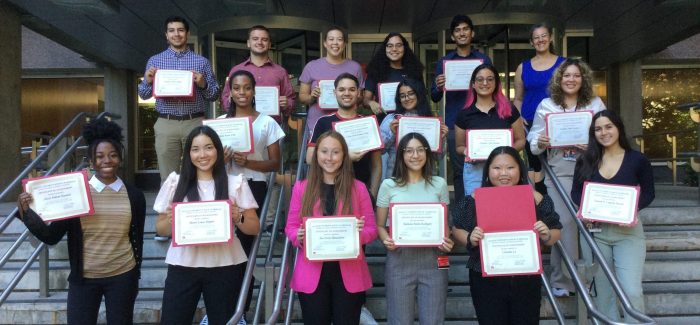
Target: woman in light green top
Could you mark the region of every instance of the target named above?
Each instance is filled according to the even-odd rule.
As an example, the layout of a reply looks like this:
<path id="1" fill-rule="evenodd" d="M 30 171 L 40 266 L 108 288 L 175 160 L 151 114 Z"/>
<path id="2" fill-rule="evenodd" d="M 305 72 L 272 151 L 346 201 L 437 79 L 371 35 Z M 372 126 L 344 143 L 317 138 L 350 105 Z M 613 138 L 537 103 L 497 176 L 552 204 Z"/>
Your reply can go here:
<path id="1" fill-rule="evenodd" d="M 397 247 L 390 236 L 386 226 L 390 203 L 449 203 L 446 180 L 437 176 L 431 176 L 435 161 L 427 140 L 420 133 L 409 133 L 400 140 L 397 151 L 396 161 L 392 178 L 385 179 L 381 185 L 377 200 L 377 226 L 380 239 L 388 250 L 385 272 L 385 279 L 388 315 L 388 324 L 413 324 L 416 299 L 418 304 L 419 324 L 440 324 L 444 322 L 448 277 L 447 270 L 439 269 L 437 263 L 439 254 L 451 251 L 454 242 L 448 237 L 444 237 L 441 247 Z"/>

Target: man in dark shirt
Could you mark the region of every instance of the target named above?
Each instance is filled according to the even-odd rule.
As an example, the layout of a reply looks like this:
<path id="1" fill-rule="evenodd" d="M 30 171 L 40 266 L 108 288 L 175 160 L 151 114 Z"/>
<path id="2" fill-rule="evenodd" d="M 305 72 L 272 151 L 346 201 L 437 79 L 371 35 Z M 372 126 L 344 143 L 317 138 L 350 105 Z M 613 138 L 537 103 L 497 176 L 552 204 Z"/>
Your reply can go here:
<path id="1" fill-rule="evenodd" d="M 468 16 L 462 15 L 454 16 L 450 25 L 451 40 L 456 43 L 456 49 L 438 60 L 436 66 L 435 73 L 437 77 L 433 80 L 431 90 L 431 99 L 435 102 L 439 102 L 442 98 L 444 93 L 445 77 L 443 69 L 444 60 L 456 60 L 479 59 L 488 64 L 492 63 L 490 59 L 485 55 L 471 48 L 471 43 L 475 35 L 473 22 Z M 457 113 L 464 108 L 466 101 L 467 91 L 450 91 L 445 94 L 445 124 L 449 127 L 448 138 L 448 148 L 450 160 L 453 168 L 453 181 L 455 192 L 455 199 L 461 198 L 464 194 L 462 177 L 463 169 L 463 161 L 455 151 L 455 137 L 454 126 Z"/>
<path id="2" fill-rule="evenodd" d="M 354 75 L 347 73 L 343 73 L 336 78 L 335 83 L 335 92 L 336 98 L 339 104 L 339 108 L 336 113 L 323 116 L 319 119 L 314 127 L 310 142 L 309 141 L 306 157 L 307 164 L 311 162 L 314 156 L 316 139 L 325 132 L 333 129 L 333 123 L 335 122 L 351 120 L 362 116 L 357 113 L 357 108 L 361 98 L 361 93 L 358 80 Z M 355 178 L 365 183 L 372 197 L 376 198 L 380 180 L 381 180 L 381 155 L 380 150 L 365 152 L 349 152 L 350 157 L 353 162 L 353 167 L 355 174 Z"/>

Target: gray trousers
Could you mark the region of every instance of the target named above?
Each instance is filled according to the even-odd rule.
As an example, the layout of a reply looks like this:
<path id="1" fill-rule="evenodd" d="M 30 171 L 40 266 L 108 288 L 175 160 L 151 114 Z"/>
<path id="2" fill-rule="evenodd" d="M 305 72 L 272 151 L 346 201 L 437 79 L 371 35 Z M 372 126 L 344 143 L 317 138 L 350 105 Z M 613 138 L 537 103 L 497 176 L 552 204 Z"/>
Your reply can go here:
<path id="1" fill-rule="evenodd" d="M 424 325 L 430 325 L 443 324 L 445 315 L 448 280 L 448 271 L 437 269 L 437 258 L 439 251 L 435 248 L 410 248 L 406 247 L 392 251 L 388 251 L 385 272 L 385 279 L 387 302 L 388 324 L 406 325 L 414 323 L 415 307 L 417 301 L 419 324 Z"/>
<path id="2" fill-rule="evenodd" d="M 555 188 L 550 177 L 546 177 L 545 182 L 549 196 L 552 198 L 555 210 L 558 214 L 562 225 L 560 241 L 568 254 L 573 260 L 577 260 L 579 256 L 578 251 L 578 232 L 573 218 L 575 217 L 567 209 L 564 201 Z M 571 192 L 575 162 L 562 159 L 562 150 L 550 150 L 547 163 L 551 166 L 555 174 L 561 183 L 565 191 L 565 196 L 570 197 Z M 575 288 L 565 267 L 560 253 L 558 248 L 555 247 L 552 249 L 550 261 L 552 268 L 552 273 L 550 277 L 550 282 L 552 287 L 565 289 L 571 292 L 576 292 Z"/>

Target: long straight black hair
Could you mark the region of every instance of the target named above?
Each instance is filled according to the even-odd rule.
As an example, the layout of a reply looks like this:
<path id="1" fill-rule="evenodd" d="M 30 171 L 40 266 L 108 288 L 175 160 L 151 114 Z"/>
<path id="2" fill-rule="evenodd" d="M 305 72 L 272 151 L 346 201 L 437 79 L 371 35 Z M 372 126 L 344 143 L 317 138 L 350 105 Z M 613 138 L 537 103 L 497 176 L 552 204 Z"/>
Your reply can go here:
<path id="1" fill-rule="evenodd" d="M 492 150 L 485 164 L 483 169 L 482 180 L 482 187 L 490 187 L 494 186 L 489 179 L 489 172 L 490 166 L 497 155 L 505 154 L 511 156 L 516 162 L 518 166 L 519 170 L 519 181 L 517 185 L 523 185 L 528 184 L 527 174 L 527 170 L 524 163 L 519 154 L 517 150 L 509 146 L 501 146 Z"/>
<path id="2" fill-rule="evenodd" d="M 217 152 L 217 156 L 216 161 L 213 167 L 213 176 L 215 183 L 215 200 L 226 200 L 229 198 L 228 187 L 228 177 L 225 169 L 224 154 L 224 150 L 220 138 L 213 129 L 207 126 L 198 126 L 191 131 L 187 138 L 183 152 L 181 164 L 180 177 L 173 198 L 173 202 L 183 202 L 185 196 L 189 202 L 200 201 L 200 196 L 198 190 L 197 168 L 193 165 L 190 155 L 193 139 L 199 135 L 203 135 L 210 138 Z"/>
<path id="3" fill-rule="evenodd" d="M 426 158 L 425 165 L 423 166 L 421 174 L 427 184 L 432 186 L 432 174 L 435 161 L 434 155 L 426 138 L 421 133 L 411 132 L 402 137 L 399 142 L 396 155 L 396 160 L 392 178 L 398 186 L 405 186 L 408 181 L 408 168 L 406 165 L 404 158 L 404 151 L 412 139 L 418 140 L 425 149 Z"/>
<path id="4" fill-rule="evenodd" d="M 415 92 L 417 101 L 417 105 L 415 109 L 416 113 L 420 116 L 432 117 L 433 115 L 428 102 L 426 94 L 426 90 L 424 85 L 422 81 L 414 79 L 408 78 L 404 78 L 397 86 L 397 90 L 395 95 L 396 111 L 393 113 L 400 114 L 405 114 L 406 110 L 403 106 L 401 102 L 400 95 L 399 91 L 401 87 L 406 86 L 411 88 Z"/>
<path id="5" fill-rule="evenodd" d="M 606 109 L 599 112 L 593 116 L 589 130 L 589 140 L 587 149 L 578 157 L 576 164 L 575 169 L 579 171 L 579 180 L 585 181 L 591 178 L 596 170 L 598 169 L 602 159 L 604 147 L 597 141 L 595 135 L 595 126 L 596 120 L 602 117 L 608 118 L 613 124 L 617 128 L 619 136 L 618 141 L 620 146 L 627 151 L 632 149 L 627 139 L 625 128 L 623 123 L 618 114 L 611 110 Z"/>

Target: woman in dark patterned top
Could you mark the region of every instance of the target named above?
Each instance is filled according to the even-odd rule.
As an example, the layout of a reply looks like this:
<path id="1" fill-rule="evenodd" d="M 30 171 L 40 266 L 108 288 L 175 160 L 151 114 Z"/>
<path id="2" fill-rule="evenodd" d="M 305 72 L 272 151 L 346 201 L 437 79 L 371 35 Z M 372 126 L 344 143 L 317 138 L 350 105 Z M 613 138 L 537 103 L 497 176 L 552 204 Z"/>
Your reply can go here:
<path id="1" fill-rule="evenodd" d="M 476 226 L 476 204 L 473 196 L 467 196 L 457 202 L 453 214 L 454 218 L 453 235 L 456 242 L 466 246 L 469 253 L 467 265 L 469 270 L 470 290 L 479 324 L 538 324 L 541 298 L 541 281 L 539 276 L 534 275 L 487 277 L 482 277 L 479 246 L 484 234 L 483 230 Z M 523 162 L 515 149 L 506 145 L 493 150 L 487 159 L 483 173 L 483 187 L 520 185 L 527 184 L 527 175 Z M 561 226 L 551 198 L 534 191 L 537 220 L 533 227 L 539 234 L 539 238 L 544 245 L 551 246 L 559 239 Z"/>
<path id="2" fill-rule="evenodd" d="M 83 127 L 83 135 L 88 144 L 88 157 L 95 174 L 89 181 L 91 195 L 95 213 L 89 216 L 55 221 L 47 225 L 29 206 L 32 196 L 28 193 L 20 193 L 18 201 L 21 219 L 34 236 L 48 245 L 53 245 L 59 242 L 67 232 L 68 238 L 68 249 L 71 272 L 68 277 L 67 318 L 68 324 L 96 324 L 101 301 L 104 295 L 106 310 L 106 320 L 108 324 L 132 324 L 134 304 L 138 291 L 142 254 L 145 213 L 146 208 L 144 195 L 140 190 L 124 182 L 118 176 L 119 168 L 123 159 L 122 130 L 116 123 L 101 119 L 97 119 Z"/>
<path id="3" fill-rule="evenodd" d="M 637 209 L 641 210 L 649 205 L 655 197 L 652 169 L 649 160 L 641 153 L 632 149 L 628 142 L 622 120 L 614 111 L 604 110 L 594 115 L 589 132 L 589 143 L 587 149 L 577 160 L 571 193 L 572 201 L 577 204 L 581 201 L 584 182 L 588 181 L 600 183 L 639 186 L 640 191 Z M 607 223 L 598 223 L 601 231 L 595 234 L 595 242 L 603 254 L 609 266 L 613 268 L 622 288 L 635 308 L 644 312 L 644 300 L 642 288 L 642 276 L 646 252 L 646 244 L 642 223 L 639 222 L 633 226 L 624 226 Z M 594 299 L 600 311 L 612 319 L 619 321 L 620 317 L 615 294 L 607 278 L 598 267 L 594 275 L 597 295 Z M 591 258 L 589 245 L 581 245 L 585 261 L 591 263 Z"/>

